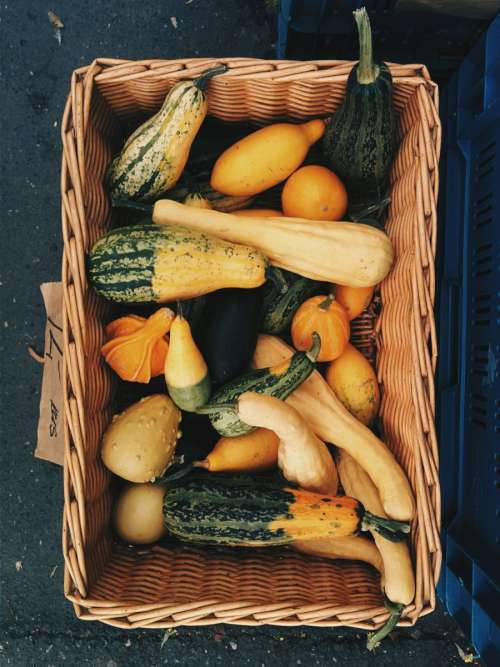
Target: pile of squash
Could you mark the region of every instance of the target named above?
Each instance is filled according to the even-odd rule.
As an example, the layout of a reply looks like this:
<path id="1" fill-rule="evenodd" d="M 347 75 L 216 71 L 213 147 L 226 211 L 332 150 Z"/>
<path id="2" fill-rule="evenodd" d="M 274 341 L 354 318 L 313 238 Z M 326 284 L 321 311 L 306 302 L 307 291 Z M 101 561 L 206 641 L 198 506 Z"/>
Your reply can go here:
<path id="1" fill-rule="evenodd" d="M 114 206 L 121 207 L 124 222 L 131 208 L 148 215 L 145 220 L 116 227 L 96 242 L 88 256 L 88 275 L 95 292 L 121 307 L 120 315 L 106 326 L 102 356 L 122 382 L 145 388 L 139 398 L 114 417 L 102 440 L 102 460 L 108 469 L 125 481 L 113 511 L 116 536 L 130 544 L 149 544 L 170 535 L 194 543 L 252 547 L 284 545 L 318 557 L 363 560 L 378 569 L 391 617 L 386 627 L 369 640 L 371 647 L 391 629 L 415 593 L 414 572 L 406 540 L 415 508 L 413 494 L 402 468 L 373 430 L 381 398 L 376 373 L 367 360 L 350 342 L 350 323 L 370 306 L 375 288 L 391 270 L 393 247 L 383 228 L 383 206 L 395 137 L 389 73 L 384 64 L 373 65 L 366 12 L 356 12 L 362 57 L 349 79 L 345 102 L 329 121 L 314 119 L 302 124 L 276 123 L 254 131 L 223 150 L 210 165 L 208 182 L 190 159 L 190 148 L 207 114 L 206 82 L 226 68 L 211 69 L 194 81 L 182 81 L 172 88 L 159 112 L 135 130 L 109 166 L 105 183 Z M 183 425 L 193 419 L 218 441 L 202 457 L 183 455 Z M 378 142 L 369 141 L 376 129 L 363 127 L 359 105 L 372 105 L 373 117 L 384 115 Z M 265 204 L 267 192 L 279 193 L 282 210 Z"/>

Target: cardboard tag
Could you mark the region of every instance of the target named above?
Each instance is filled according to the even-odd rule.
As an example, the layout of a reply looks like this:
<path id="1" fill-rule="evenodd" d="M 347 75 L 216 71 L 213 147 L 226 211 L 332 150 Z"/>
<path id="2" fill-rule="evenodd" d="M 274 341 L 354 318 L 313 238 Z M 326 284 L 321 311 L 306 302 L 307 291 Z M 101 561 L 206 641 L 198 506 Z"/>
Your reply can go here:
<path id="1" fill-rule="evenodd" d="M 59 281 L 41 284 L 41 290 L 46 310 L 47 320 L 45 332 L 44 365 L 38 427 L 37 444 L 35 452 L 35 457 L 62 465 L 64 458 L 63 409 L 62 378 L 63 347 L 62 332 L 62 285 Z"/>

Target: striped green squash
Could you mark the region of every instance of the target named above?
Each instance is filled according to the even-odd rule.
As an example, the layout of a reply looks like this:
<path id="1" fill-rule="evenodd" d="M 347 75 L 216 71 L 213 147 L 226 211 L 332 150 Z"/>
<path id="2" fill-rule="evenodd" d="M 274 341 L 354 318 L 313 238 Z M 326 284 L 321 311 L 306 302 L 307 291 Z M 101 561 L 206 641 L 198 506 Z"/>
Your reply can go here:
<path id="1" fill-rule="evenodd" d="M 273 279 L 268 280 L 264 286 L 263 307 L 260 331 L 270 334 L 279 334 L 285 332 L 290 326 L 295 312 L 306 299 L 316 293 L 321 283 L 272 266 L 270 272 L 273 276 L 280 275 L 281 288 L 277 281 Z"/>
<path id="2" fill-rule="evenodd" d="M 187 161 L 192 143 L 207 113 L 208 105 L 203 89 L 209 77 L 225 72 L 226 66 L 210 69 L 194 81 L 180 81 L 170 90 L 159 112 L 135 130 L 125 143 L 121 151 L 110 164 L 106 176 L 105 183 L 112 200 L 128 199 L 146 201 L 152 201 L 171 188 L 175 186 L 181 175 Z"/>
<path id="3" fill-rule="evenodd" d="M 88 275 L 91 283 L 96 292 L 110 301 L 126 303 L 161 303 L 182 299 L 188 299 L 220 289 L 231 287 L 253 288 L 263 284 L 266 276 L 266 260 L 262 254 L 251 247 L 230 243 L 203 233 L 178 226 L 168 226 L 147 224 L 120 228 L 110 232 L 94 244 L 88 256 Z"/>
<path id="4" fill-rule="evenodd" d="M 313 334 L 313 344 L 310 350 L 305 352 L 296 352 L 287 360 L 276 366 L 268 368 L 253 370 L 239 377 L 224 385 L 213 394 L 209 402 L 196 411 L 201 414 L 208 414 L 213 427 L 223 436 L 230 437 L 242 435 L 256 429 L 239 420 L 236 410 L 236 402 L 239 396 L 245 392 L 250 391 L 273 396 L 284 400 L 311 374 L 315 367 L 315 363 L 320 347 L 320 340 L 318 334 Z"/>
<path id="5" fill-rule="evenodd" d="M 393 90 L 390 69 L 383 63 L 373 63 L 371 30 L 367 11 L 363 8 L 354 12 L 359 35 L 360 49 L 360 61 L 352 69 L 348 79 L 344 101 L 333 115 L 323 137 L 322 149 L 326 163 L 341 179 L 347 188 L 349 200 L 349 212 L 353 220 L 368 221 L 363 219 L 368 211 L 380 215 L 386 202 L 389 174 L 394 157 L 397 128 L 393 104 Z"/>
<path id="6" fill-rule="evenodd" d="M 408 524 L 375 516 L 366 511 L 360 502 L 347 496 L 334 497 L 285 486 L 276 481 L 259 479 L 242 475 L 238 477 L 224 476 L 190 476 L 166 485 L 163 507 L 164 521 L 169 532 L 182 540 L 199 544 L 212 544 L 237 547 L 266 547 L 291 543 L 295 540 L 311 540 L 321 538 L 335 538 L 353 535 L 359 531 L 373 529 L 394 541 L 400 541 L 409 530 Z"/>

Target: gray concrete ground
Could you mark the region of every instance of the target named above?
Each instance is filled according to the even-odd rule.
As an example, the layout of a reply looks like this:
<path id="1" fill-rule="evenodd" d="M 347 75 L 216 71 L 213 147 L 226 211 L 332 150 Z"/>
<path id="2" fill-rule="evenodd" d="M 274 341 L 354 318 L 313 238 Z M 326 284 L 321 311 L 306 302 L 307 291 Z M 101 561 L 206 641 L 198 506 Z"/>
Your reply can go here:
<path id="1" fill-rule="evenodd" d="M 166 636 L 162 631 L 124 632 L 104 625 L 79 622 L 62 594 L 62 561 L 60 543 L 62 496 L 61 469 L 33 458 L 35 444 L 41 374 L 39 366 L 26 354 L 28 344 L 40 348 L 43 343 L 44 314 L 38 284 L 59 278 L 61 249 L 58 188 L 60 153 L 59 126 L 71 71 L 98 56 L 134 58 L 227 55 L 272 56 L 272 25 L 258 0 L 183 0 L 143 1 L 107 0 L 102 3 L 54 0 L 48 4 L 32 0 L 4 0 L 0 6 L 2 63 L 1 141 L 2 173 L 0 186 L 2 230 L 0 276 L 1 441 L 0 445 L 1 585 L 0 665 L 59 665 L 72 662 L 84 665 L 215 665 L 230 660 L 237 665 L 342 665 L 348 667 L 371 665 L 463 665 L 456 646 L 470 650 L 454 623 L 441 610 L 421 622 L 416 629 L 397 633 L 374 655 L 366 653 L 362 633 L 328 630 L 226 627 L 180 630 Z M 64 21 L 61 46 L 56 40 L 46 11 L 53 10 Z"/>

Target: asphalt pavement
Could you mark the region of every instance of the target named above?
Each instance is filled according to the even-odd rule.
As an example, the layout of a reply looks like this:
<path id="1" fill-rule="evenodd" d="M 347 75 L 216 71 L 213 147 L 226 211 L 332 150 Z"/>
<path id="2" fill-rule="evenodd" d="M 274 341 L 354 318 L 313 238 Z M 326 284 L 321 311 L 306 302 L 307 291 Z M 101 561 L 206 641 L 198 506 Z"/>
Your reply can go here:
<path id="1" fill-rule="evenodd" d="M 0 183 L 2 232 L 0 271 L 1 440 L 0 445 L 0 665 L 35 666 L 73 664 L 112 667 L 127 665 L 218 665 L 230 660 L 233 665 L 338 665 L 344 667 L 379 666 L 456 666 L 464 664 L 457 646 L 467 654 L 472 652 L 454 622 L 440 609 L 411 629 L 395 632 L 374 655 L 366 653 L 364 633 L 345 630 L 226 627 L 184 628 L 168 633 L 161 631 L 124 631 L 96 623 L 78 621 L 63 594 L 63 568 L 60 541 L 63 496 L 61 468 L 34 458 L 41 378 L 40 366 L 27 354 L 27 346 L 42 347 L 45 318 L 39 287 L 40 283 L 60 279 L 61 240 L 59 207 L 60 121 L 72 70 L 102 56 L 134 59 L 234 55 L 269 57 L 274 55 L 273 17 L 266 13 L 263 0 L 140 0 L 107 0 L 103 2 L 5 0 L 0 4 L 2 113 L 0 117 L 2 174 Z M 46 12 L 55 11 L 64 24 L 58 40 Z"/>

